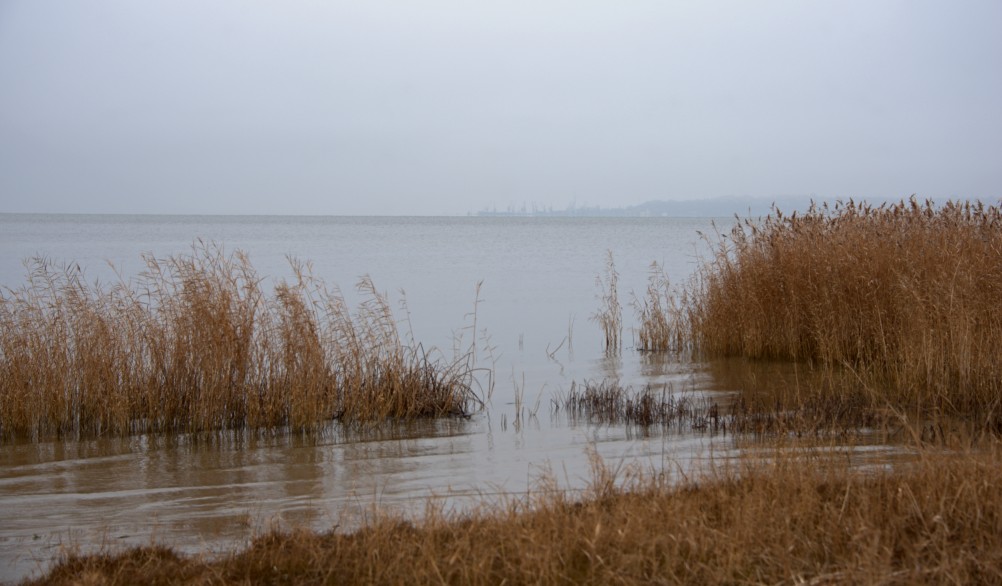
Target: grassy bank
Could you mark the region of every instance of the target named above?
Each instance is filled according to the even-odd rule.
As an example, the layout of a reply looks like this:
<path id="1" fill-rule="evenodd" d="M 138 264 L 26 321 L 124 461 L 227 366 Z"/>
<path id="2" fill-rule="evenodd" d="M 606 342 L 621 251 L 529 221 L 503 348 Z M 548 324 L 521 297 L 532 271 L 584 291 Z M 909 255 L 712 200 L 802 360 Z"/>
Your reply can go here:
<path id="1" fill-rule="evenodd" d="M 694 282 L 681 290 L 669 291 L 665 283 L 652 278 L 651 289 L 641 305 L 642 338 L 652 350 L 689 349 L 704 357 L 730 356 L 798 361 L 813 365 L 830 374 L 828 383 L 812 390 L 842 396 L 863 395 L 876 406 L 919 412 L 960 416 L 998 429 L 1002 424 L 1002 352 L 1002 213 L 997 206 L 949 202 L 941 206 L 911 201 L 877 207 L 854 203 L 814 206 L 806 213 L 787 216 L 776 210 L 764 220 L 739 222 L 722 240 L 714 256 L 703 265 Z"/>
<path id="2" fill-rule="evenodd" d="M 293 279 L 278 283 L 269 295 L 246 255 L 226 255 L 216 246 L 199 244 L 188 254 L 161 259 L 145 256 L 146 270 L 134 280 L 103 287 L 86 281 L 78 267 L 57 268 L 43 259 L 32 262 L 27 285 L 0 293 L 0 437 L 29 437 L 146 432 L 182 432 L 243 427 L 275 427 L 308 428 L 338 420 L 350 422 L 464 414 L 476 405 L 470 356 L 447 361 L 402 338 L 386 298 L 367 277 L 357 285 L 363 302 L 351 309 L 340 291 L 312 275 L 309 265 L 292 261 Z"/>
<path id="3" fill-rule="evenodd" d="M 772 459 L 726 465 L 676 484 L 652 477 L 617 478 L 601 467 L 583 498 L 543 487 L 532 496 L 460 515 L 431 511 L 416 522 L 395 517 L 378 519 L 351 533 L 270 533 L 255 540 L 247 549 L 212 560 L 178 555 L 164 546 L 65 559 L 35 584 L 106 583 L 202 583 L 209 584 L 260 583 L 501 584 L 797 583 L 830 584 L 998 583 L 1002 577 L 1002 462 L 996 450 L 942 454 L 927 450 L 895 471 L 852 469 L 843 453 L 780 451 Z"/>

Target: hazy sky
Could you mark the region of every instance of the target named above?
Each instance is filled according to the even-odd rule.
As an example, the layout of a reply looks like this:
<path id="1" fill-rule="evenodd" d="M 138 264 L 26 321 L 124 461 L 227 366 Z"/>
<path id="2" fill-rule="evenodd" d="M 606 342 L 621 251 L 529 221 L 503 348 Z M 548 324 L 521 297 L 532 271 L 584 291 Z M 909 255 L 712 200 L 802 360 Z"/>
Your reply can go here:
<path id="1" fill-rule="evenodd" d="M 468 0 L 162 0 L 0 0 L 0 211 L 83 212 L 355 214 L 458 214 L 511 204 L 621 206 L 657 199 L 814 194 L 819 197 L 1001 197 L 1002 178 L 1002 1 L 864 1 Z"/>

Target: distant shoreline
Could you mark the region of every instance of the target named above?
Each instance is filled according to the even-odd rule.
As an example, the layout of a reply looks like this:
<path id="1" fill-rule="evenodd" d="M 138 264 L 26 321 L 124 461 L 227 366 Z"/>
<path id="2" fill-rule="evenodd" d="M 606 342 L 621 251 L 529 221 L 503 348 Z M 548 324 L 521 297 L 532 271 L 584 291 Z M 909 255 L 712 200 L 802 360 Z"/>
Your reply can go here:
<path id="1" fill-rule="evenodd" d="M 799 196 L 755 197 L 722 197 L 703 199 L 675 200 L 653 200 L 636 205 L 613 208 L 591 207 L 572 207 L 562 210 L 525 204 L 518 207 L 510 206 L 503 210 L 487 209 L 471 214 L 480 217 L 684 217 L 728 217 L 736 215 L 743 217 L 755 217 L 768 215 L 775 206 L 785 213 L 806 211 L 812 202 L 827 202 L 832 205 L 836 200 L 847 201 L 851 198 L 825 198 L 809 195 Z M 853 198 L 856 202 L 865 201 L 875 205 L 906 200 L 910 196 L 876 198 Z"/>

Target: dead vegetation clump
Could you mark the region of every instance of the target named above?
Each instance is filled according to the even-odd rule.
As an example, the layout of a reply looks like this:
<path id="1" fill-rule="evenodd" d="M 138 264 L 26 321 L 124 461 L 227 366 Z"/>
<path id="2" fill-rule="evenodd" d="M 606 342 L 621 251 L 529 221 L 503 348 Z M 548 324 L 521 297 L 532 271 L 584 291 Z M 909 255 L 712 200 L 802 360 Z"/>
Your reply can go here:
<path id="1" fill-rule="evenodd" d="M 944 453 L 926 449 L 896 470 L 851 467 L 845 453 L 785 449 L 764 460 L 743 460 L 673 483 L 658 475 L 617 477 L 603 467 L 584 496 L 553 489 L 463 513 L 444 513 L 434 506 L 419 520 L 378 516 L 356 531 L 319 534 L 307 531 L 275 532 L 260 536 L 247 549 L 215 559 L 181 557 L 159 546 L 85 556 L 69 555 L 32 584 L 131 583 L 462 584 L 535 583 L 539 584 L 762 583 L 841 584 L 877 583 L 900 584 L 998 583 L 1002 576 L 1002 467 L 997 447 L 978 452 Z"/>
<path id="2" fill-rule="evenodd" d="M 364 301 L 353 311 L 341 293 L 313 275 L 309 265 L 292 260 L 293 280 L 279 282 L 269 297 L 245 254 L 225 255 L 220 247 L 198 243 L 190 254 L 161 259 L 145 256 L 146 269 L 134 280 L 107 287 L 87 282 L 78 266 L 61 269 L 40 258 L 29 263 L 28 285 L 0 292 L 0 437 L 38 437 L 112 433 L 183 432 L 250 427 L 314 428 L 338 419 L 344 423 L 466 414 L 477 405 L 471 357 L 462 355 L 450 362 L 413 344 L 403 344 L 387 300 L 366 277 L 357 286 Z"/>
<path id="3" fill-rule="evenodd" d="M 613 381 L 604 381 L 600 383 L 589 382 L 579 385 L 572 383 L 570 390 L 560 403 L 572 421 L 606 425 L 632 425 L 642 427 L 656 427 L 662 430 L 726 432 L 726 418 L 722 417 L 717 401 L 687 393 L 677 393 L 667 385 L 656 388 L 650 385 L 638 390 L 625 387 Z"/>

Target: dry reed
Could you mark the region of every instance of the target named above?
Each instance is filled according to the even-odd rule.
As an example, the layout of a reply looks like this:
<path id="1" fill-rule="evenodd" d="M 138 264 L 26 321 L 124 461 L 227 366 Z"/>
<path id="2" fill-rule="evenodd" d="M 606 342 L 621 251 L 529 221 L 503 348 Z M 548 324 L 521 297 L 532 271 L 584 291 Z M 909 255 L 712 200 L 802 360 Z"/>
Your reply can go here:
<path id="1" fill-rule="evenodd" d="M 85 556 L 69 555 L 33 584 L 105 583 L 284 584 L 523 584 L 714 584 L 718 583 L 889 584 L 1000 583 L 1002 577 L 1002 461 L 996 446 L 981 452 L 941 453 L 926 450 L 897 470 L 852 468 L 843 452 L 784 450 L 765 460 L 744 460 L 674 484 L 661 476 L 617 474 L 600 467 L 583 498 L 545 484 L 526 499 L 513 499 L 470 512 L 447 514 L 434 507 L 415 522 L 397 516 L 377 517 L 351 533 L 273 532 L 256 539 L 247 549 L 215 559 L 183 557 L 161 545 Z"/>
<path id="2" fill-rule="evenodd" d="M 618 298 L 618 283 L 619 275 L 615 267 L 612 251 L 607 251 L 605 279 L 600 275 L 596 277 L 596 284 L 600 292 L 599 299 L 601 303 L 600 309 L 592 316 L 592 320 L 598 322 L 603 331 L 605 348 L 606 353 L 617 353 L 621 349 L 622 327 L 622 307 Z"/>
<path id="3" fill-rule="evenodd" d="M 969 418 L 994 429 L 1002 428 L 1002 302 L 1002 213 L 998 207 L 974 203 L 922 204 L 914 199 L 877 207 L 852 202 L 813 206 L 806 213 L 787 216 L 776 210 L 763 220 L 739 222 L 721 242 L 714 257 L 705 264 L 677 304 L 687 329 L 688 347 L 705 357 L 724 356 L 805 361 L 839 377 L 846 383 L 832 386 L 833 392 L 861 394 L 876 407 Z"/>
<path id="4" fill-rule="evenodd" d="M 78 266 L 60 269 L 42 258 L 29 261 L 28 285 L 0 293 L 0 437 L 195 431 L 247 427 L 313 428 L 337 419 L 343 423 L 465 414 L 476 404 L 471 356 L 460 356 L 450 362 L 401 341 L 388 302 L 367 277 L 357 285 L 364 301 L 352 312 L 340 291 L 314 276 L 309 265 L 292 260 L 293 280 L 279 282 L 269 298 L 247 257 L 240 252 L 227 256 L 219 246 L 198 242 L 190 254 L 161 259 L 145 255 L 146 270 L 130 283 L 122 281 L 111 287 L 88 284 Z"/>
<path id="5" fill-rule="evenodd" d="M 687 315 L 684 309 L 687 291 L 672 289 L 667 275 L 657 262 L 653 262 L 650 268 L 647 291 L 643 297 L 634 299 L 632 303 L 640 325 L 638 332 L 639 342 L 636 350 L 645 351 L 672 352 L 679 353 L 689 347 L 688 338 L 689 329 L 686 320 Z"/>

